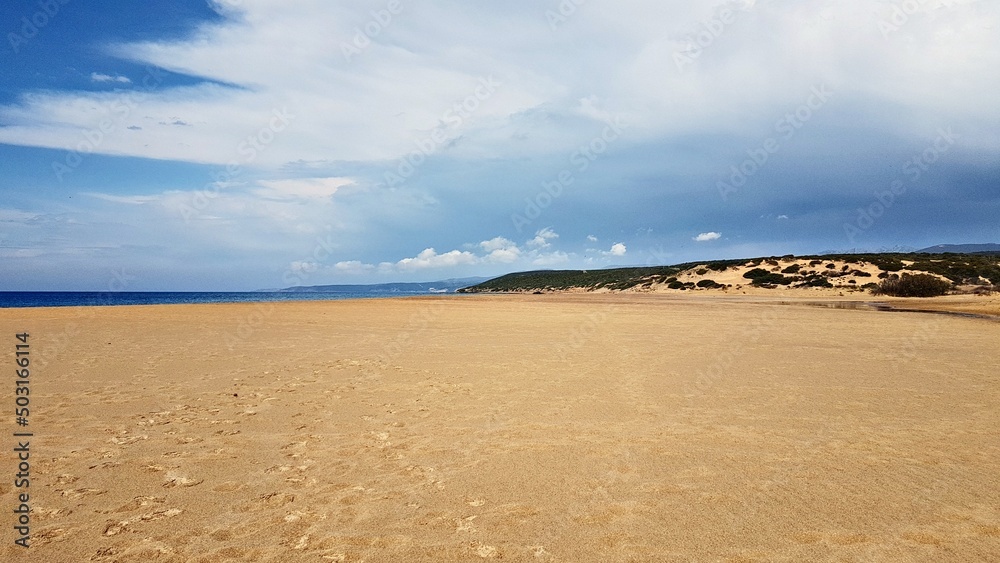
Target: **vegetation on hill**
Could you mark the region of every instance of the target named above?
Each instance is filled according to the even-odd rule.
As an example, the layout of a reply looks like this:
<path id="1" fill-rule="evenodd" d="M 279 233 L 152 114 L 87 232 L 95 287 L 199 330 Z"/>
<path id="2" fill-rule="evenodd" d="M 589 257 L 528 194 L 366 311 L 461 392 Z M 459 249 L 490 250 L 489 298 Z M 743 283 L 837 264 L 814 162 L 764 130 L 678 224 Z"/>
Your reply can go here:
<path id="1" fill-rule="evenodd" d="M 669 266 L 621 268 L 602 270 L 544 270 L 509 274 L 459 291 L 463 293 L 498 292 L 541 292 L 579 289 L 591 291 L 606 290 L 650 289 L 655 285 L 681 290 L 714 289 L 727 287 L 710 279 L 684 281 L 677 279 L 681 274 L 713 277 L 711 272 L 723 272 L 732 267 L 752 267 L 743 276 L 750 285 L 765 287 L 785 286 L 798 287 L 835 287 L 831 280 L 851 276 L 850 280 L 839 285 L 853 289 L 867 289 L 893 295 L 890 291 L 905 292 L 949 291 L 953 285 L 976 285 L 986 287 L 1000 285 L 1000 256 L 985 254 L 951 254 L 886 253 L 882 254 L 852 254 L 794 257 L 790 256 L 688 263 Z M 863 270 L 865 264 L 877 266 L 882 284 L 863 283 L 854 278 L 872 278 L 872 274 Z M 781 261 L 808 261 L 809 266 L 796 265 L 781 267 Z M 951 280 L 946 282 L 937 276 Z M 844 263 L 838 267 L 834 262 Z"/>
<path id="2" fill-rule="evenodd" d="M 944 295 L 952 288 L 952 284 L 930 274 L 903 274 L 899 276 L 883 280 L 873 291 L 876 295 L 884 295 L 900 297 L 931 297 Z"/>
<path id="3" fill-rule="evenodd" d="M 650 286 L 655 283 L 665 283 L 669 277 L 674 276 L 685 269 L 684 265 L 674 266 L 644 267 L 636 268 L 620 268 L 604 270 L 547 270 L 523 272 L 510 274 L 458 291 L 467 293 L 486 292 L 556 291 L 577 288 L 592 290 L 604 289 L 620 290 L 638 286 Z"/>

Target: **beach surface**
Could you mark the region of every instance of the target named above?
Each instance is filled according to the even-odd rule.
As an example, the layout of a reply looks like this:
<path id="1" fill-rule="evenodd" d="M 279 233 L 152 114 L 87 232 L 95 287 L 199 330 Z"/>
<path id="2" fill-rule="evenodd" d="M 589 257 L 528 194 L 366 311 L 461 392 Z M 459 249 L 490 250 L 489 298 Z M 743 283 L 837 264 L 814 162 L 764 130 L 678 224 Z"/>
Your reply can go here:
<path id="1" fill-rule="evenodd" d="M 14 424 L 15 374 L 11 372 L 1 394 L 6 448 L 0 466 L 1 560 L 42 562 L 405 561 L 928 561 L 995 561 L 1000 559 L 1000 321 L 920 313 L 888 312 L 757 296 L 571 295 L 485 295 L 351 301 L 0 310 L 4 356 L 14 372 L 16 333 L 31 334 L 30 425 Z M 15 545 L 18 464 L 13 433 L 28 429 L 30 437 L 30 549 Z M 969 310 L 992 312 L 981 300 Z"/>

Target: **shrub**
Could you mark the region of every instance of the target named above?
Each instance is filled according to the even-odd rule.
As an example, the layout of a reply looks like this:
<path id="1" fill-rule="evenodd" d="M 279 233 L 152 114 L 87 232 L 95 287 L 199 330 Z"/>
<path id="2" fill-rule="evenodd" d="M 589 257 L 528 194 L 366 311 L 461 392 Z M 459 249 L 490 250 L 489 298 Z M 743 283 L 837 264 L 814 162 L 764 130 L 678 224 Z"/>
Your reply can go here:
<path id="1" fill-rule="evenodd" d="M 667 287 L 670 289 L 684 289 L 684 283 L 681 282 L 675 279 L 673 281 L 669 282 Z"/>
<path id="2" fill-rule="evenodd" d="M 826 268 L 831 270 L 836 268 L 835 264 L 831 263 L 829 263 L 825 265 Z"/>
<path id="3" fill-rule="evenodd" d="M 778 266 L 779 264 L 777 260 L 770 259 L 766 261 L 766 264 L 771 266 L 774 267 Z"/>
<path id="4" fill-rule="evenodd" d="M 815 287 L 830 288 L 834 287 L 828 280 L 828 279 L 822 276 L 817 275 L 804 279 L 806 280 L 795 287 Z"/>
<path id="5" fill-rule="evenodd" d="M 871 274 L 868 272 L 860 270 L 853 270 L 852 274 L 858 277 L 871 277 Z"/>
<path id="6" fill-rule="evenodd" d="M 787 274 L 796 274 L 801 270 L 801 266 L 798 264 L 793 264 L 783 269 L 780 273 Z"/>
<path id="7" fill-rule="evenodd" d="M 743 277 L 749 279 L 756 279 L 765 276 L 771 275 L 771 273 L 761 268 L 755 268 L 743 274 Z"/>
<path id="8" fill-rule="evenodd" d="M 704 288 L 710 288 L 723 287 L 713 280 L 707 279 L 703 279 L 696 283 L 697 287 Z"/>
<path id="9" fill-rule="evenodd" d="M 899 259 L 893 258 L 876 257 L 871 262 L 880 268 L 880 269 L 885 271 L 894 272 L 902 270 L 905 266 Z"/>
<path id="10" fill-rule="evenodd" d="M 822 261 L 818 260 L 814 260 L 809 263 L 810 266 L 816 266 L 822 263 Z"/>
<path id="11" fill-rule="evenodd" d="M 696 274 L 700 276 L 708 273 L 708 270 L 704 268 L 703 268 L 696 270 Z"/>
<path id="12" fill-rule="evenodd" d="M 873 292 L 876 294 L 900 297 L 931 297 L 944 295 L 952 288 L 952 284 L 930 274 L 904 274 L 900 277 L 887 279 L 881 282 Z"/>
<path id="13" fill-rule="evenodd" d="M 766 275 L 755 277 L 752 282 L 753 285 L 768 285 L 772 284 L 781 285 L 789 285 L 794 280 L 776 273 L 766 273 Z"/>

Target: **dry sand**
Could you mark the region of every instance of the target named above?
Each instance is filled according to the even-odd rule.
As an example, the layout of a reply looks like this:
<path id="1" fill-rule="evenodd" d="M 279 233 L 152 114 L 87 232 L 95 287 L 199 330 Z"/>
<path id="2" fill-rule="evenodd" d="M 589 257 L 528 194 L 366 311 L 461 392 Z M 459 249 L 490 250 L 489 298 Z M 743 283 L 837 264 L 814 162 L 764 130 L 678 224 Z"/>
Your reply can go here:
<path id="1" fill-rule="evenodd" d="M 482 296 L 304 303 L 0 310 L 8 362 L 13 362 L 14 332 L 30 331 L 33 356 L 31 439 L 32 548 L 13 546 L 13 438 L 0 465 L 0 524 L 5 531 L 0 561 L 92 561 L 563 561 L 995 561 L 1000 559 L 1000 382 L 996 361 L 1000 323 L 981 319 L 776 304 L 757 297 L 717 299 L 653 295 L 547 295 L 543 296 Z M 2 393 L 5 432 L 12 431 L 13 376 Z"/>

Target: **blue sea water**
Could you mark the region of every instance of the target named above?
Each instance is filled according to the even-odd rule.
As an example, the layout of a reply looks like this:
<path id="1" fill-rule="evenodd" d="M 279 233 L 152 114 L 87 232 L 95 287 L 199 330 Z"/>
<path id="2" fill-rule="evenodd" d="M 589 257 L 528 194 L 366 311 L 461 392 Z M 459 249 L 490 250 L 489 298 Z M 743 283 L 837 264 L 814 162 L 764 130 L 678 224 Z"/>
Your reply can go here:
<path id="1" fill-rule="evenodd" d="M 0 308 L 31 307 L 142 305 L 168 304 L 223 303 L 250 302 L 299 301 L 361 299 L 430 295 L 426 292 L 386 291 L 375 291 L 365 292 L 353 291 L 351 292 L 0 292 Z"/>

